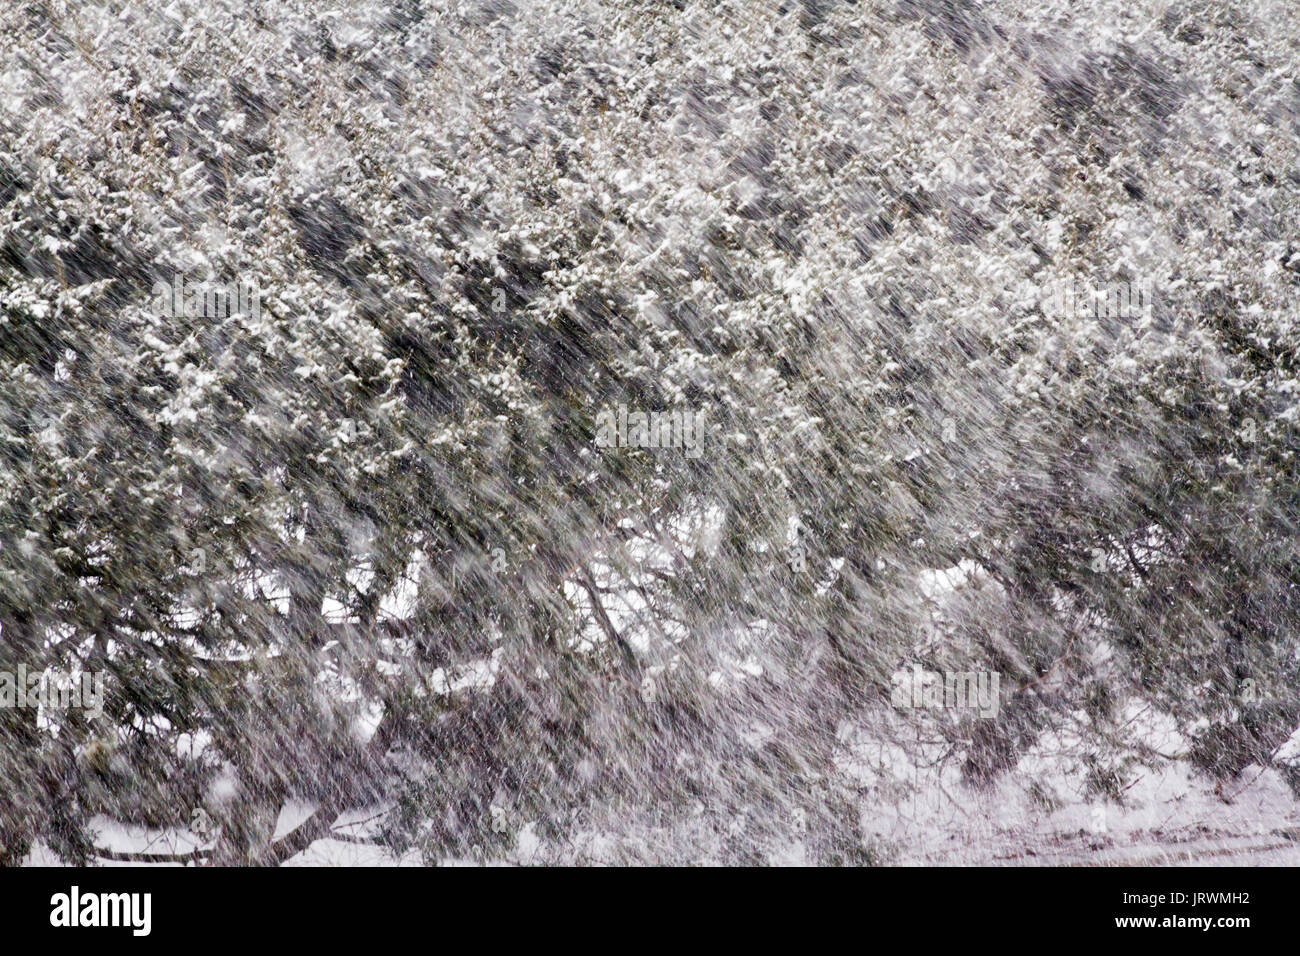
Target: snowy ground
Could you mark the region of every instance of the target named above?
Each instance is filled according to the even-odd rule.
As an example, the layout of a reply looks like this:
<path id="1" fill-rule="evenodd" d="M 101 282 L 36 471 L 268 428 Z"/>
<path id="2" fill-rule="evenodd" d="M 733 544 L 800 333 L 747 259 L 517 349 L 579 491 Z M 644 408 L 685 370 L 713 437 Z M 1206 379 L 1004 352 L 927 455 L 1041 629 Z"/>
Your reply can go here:
<path id="1" fill-rule="evenodd" d="M 914 792 L 901 797 L 882 786 L 874 772 L 889 748 L 863 734 L 849 744 L 854 757 L 841 768 L 864 783 L 863 829 L 894 851 L 890 862 L 896 865 L 1115 866 L 1300 866 L 1300 805 L 1276 771 L 1249 767 L 1233 785 L 1219 787 L 1195 773 L 1178 753 L 1179 740 L 1163 740 L 1175 757 L 1157 769 L 1136 772 L 1122 807 L 1083 800 L 1076 768 L 1047 754 L 1050 741 L 1039 747 L 991 791 L 979 793 L 963 785 L 950 767 L 912 774 Z M 333 828 L 340 838 L 321 840 L 286 863 L 290 866 L 415 866 L 421 862 L 416 852 L 398 858 L 380 847 L 354 841 L 371 833 L 376 811 L 357 811 L 340 818 Z M 97 844 L 122 853 L 184 853 L 198 846 L 192 835 L 125 827 L 100 818 Z M 525 864 L 546 856 L 530 824 L 523 825 L 514 851 L 498 863 Z M 282 813 L 275 836 L 283 836 L 309 816 L 312 806 L 295 802 Z M 43 847 L 30 855 L 29 865 L 59 865 Z M 1052 793 L 1058 802 L 1048 808 L 1032 794 Z M 794 852 L 774 863 L 800 863 L 803 854 Z M 448 859 L 444 865 L 465 865 L 474 861 Z M 107 867 L 132 864 L 102 861 Z"/>
<path id="2" fill-rule="evenodd" d="M 1074 803 L 1053 812 L 1032 809 L 1024 790 L 1009 781 L 988 795 L 968 800 L 945 800 L 914 816 L 902 809 L 889 830 L 896 838 L 915 838 L 912 851 L 901 853 L 899 863 L 922 865 L 1063 865 L 1082 866 L 1177 865 L 1300 865 L 1300 807 L 1276 772 L 1249 768 L 1238 785 L 1218 795 L 1207 781 L 1190 779 L 1183 764 L 1163 773 L 1145 776 L 1133 790 L 1129 808 Z"/>
<path id="3" fill-rule="evenodd" d="M 1167 719 L 1143 705 L 1130 706 L 1130 722 L 1139 728 L 1145 743 L 1167 757 L 1155 767 L 1132 769 L 1122 805 L 1086 798 L 1081 765 L 1064 743 L 1047 735 L 1011 772 L 986 793 L 962 785 L 957 768 L 941 761 L 923 770 L 906 761 L 901 748 L 882 744 L 864 734 L 850 744 L 852 756 L 843 769 L 867 785 L 869 794 L 885 795 L 883 767 L 910 782 L 912 792 L 892 802 L 882 799 L 864 809 L 864 829 L 897 849 L 896 863 L 920 865 L 1300 865 L 1300 805 L 1277 770 L 1248 767 L 1237 780 L 1220 786 L 1194 770 L 1186 757 L 1186 745 Z"/>

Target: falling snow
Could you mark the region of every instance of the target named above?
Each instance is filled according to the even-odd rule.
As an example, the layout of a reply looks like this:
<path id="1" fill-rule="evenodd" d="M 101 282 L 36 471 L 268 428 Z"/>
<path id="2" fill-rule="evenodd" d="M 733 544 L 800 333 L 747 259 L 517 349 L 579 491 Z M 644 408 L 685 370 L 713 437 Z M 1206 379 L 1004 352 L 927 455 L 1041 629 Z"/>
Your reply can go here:
<path id="1" fill-rule="evenodd" d="M 597 864 L 1300 863 L 1300 22 L 1288 0 L 620 0 L 171 0 L 17 0 L 0 6 L 0 808 L 0 864 Z"/>

